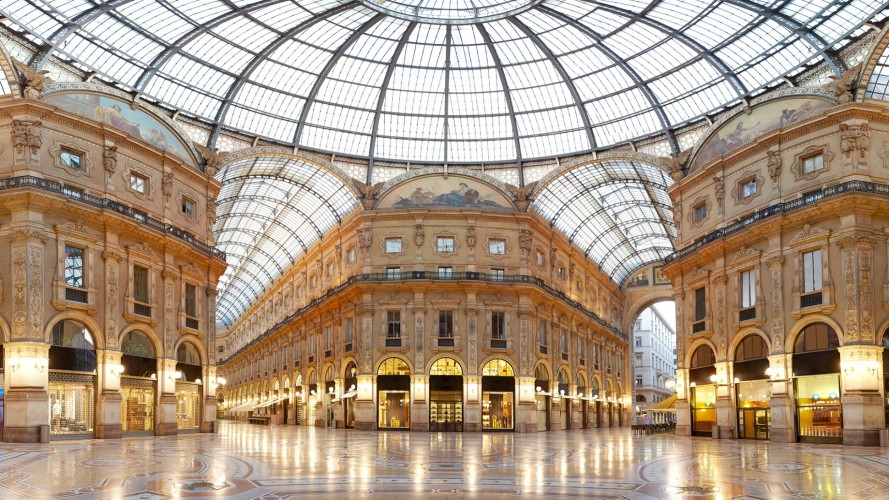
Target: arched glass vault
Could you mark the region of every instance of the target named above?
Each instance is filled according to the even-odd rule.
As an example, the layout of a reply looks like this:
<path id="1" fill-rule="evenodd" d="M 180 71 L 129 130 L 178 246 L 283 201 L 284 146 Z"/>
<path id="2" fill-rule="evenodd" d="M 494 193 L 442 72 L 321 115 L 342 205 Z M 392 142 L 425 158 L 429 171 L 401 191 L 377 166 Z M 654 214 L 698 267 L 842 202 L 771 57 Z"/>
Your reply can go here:
<path id="1" fill-rule="evenodd" d="M 370 159 L 410 161 L 416 163 L 480 163 L 525 161 L 597 150 L 642 137 L 662 135 L 676 153 L 674 130 L 759 92 L 809 63 L 821 61 L 836 75 L 847 69 L 837 50 L 886 4 L 876 0 L 488 0 L 447 2 L 352 0 L 110 0 L 105 2 L 58 0 L 7 0 L 0 12 L 41 48 L 28 63 L 40 69 L 55 55 L 121 86 L 214 125 L 208 145 L 215 146 L 220 129 L 225 128 L 308 149 Z"/>
<path id="2" fill-rule="evenodd" d="M 232 324 L 257 296 L 296 259 L 347 215 L 358 207 L 358 200 L 340 178 L 324 169 L 297 158 L 277 156 L 256 156 L 236 161 L 220 171 L 216 176 L 223 186 L 218 198 L 217 222 L 214 228 L 217 247 L 226 253 L 228 268 L 220 279 L 217 316 L 219 323 L 226 326 Z"/>
<path id="3" fill-rule="evenodd" d="M 630 160 L 610 160 L 589 164 L 563 173 L 546 185 L 536 197 L 533 208 L 558 229 L 600 266 L 615 282 L 620 283 L 634 270 L 648 263 L 661 260 L 674 251 L 672 241 L 678 235 L 672 219 L 671 202 L 666 189 L 674 182 L 665 172 L 653 166 Z"/>

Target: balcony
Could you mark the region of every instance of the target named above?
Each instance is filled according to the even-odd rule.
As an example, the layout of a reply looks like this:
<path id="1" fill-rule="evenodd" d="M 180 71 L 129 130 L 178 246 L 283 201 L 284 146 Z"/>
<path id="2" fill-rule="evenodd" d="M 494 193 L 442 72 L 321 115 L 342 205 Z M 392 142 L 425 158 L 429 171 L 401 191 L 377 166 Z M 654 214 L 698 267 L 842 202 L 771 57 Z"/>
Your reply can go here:
<path id="1" fill-rule="evenodd" d="M 134 302 L 133 306 L 133 310 L 134 314 L 149 318 L 153 317 L 152 316 L 152 309 L 150 305 L 138 302 Z"/>
<path id="2" fill-rule="evenodd" d="M 454 336 L 452 337 L 433 337 L 432 342 L 431 349 L 436 352 L 455 352 L 460 351 L 463 347 L 462 336 Z"/>
<path id="3" fill-rule="evenodd" d="M 511 354 L 513 351 L 513 339 L 509 338 L 493 338 L 486 335 L 482 342 L 482 349 L 486 354 L 496 353 Z"/>
<path id="4" fill-rule="evenodd" d="M 739 310 L 739 321 L 743 322 L 744 321 L 748 321 L 756 319 L 756 307 L 750 307 L 750 308 Z"/>
<path id="5" fill-rule="evenodd" d="M 74 288 L 66 287 L 65 292 L 65 299 L 69 301 L 81 303 L 87 304 L 88 300 L 88 295 L 86 289 Z"/>
<path id="6" fill-rule="evenodd" d="M 800 308 L 818 306 L 822 304 L 823 298 L 822 291 L 817 291 L 819 292 L 810 293 L 800 296 Z"/>
<path id="7" fill-rule="evenodd" d="M 693 323 L 692 328 L 692 333 L 695 334 L 703 332 L 706 330 L 706 320 L 702 320 L 697 322 Z"/>
<path id="8" fill-rule="evenodd" d="M 378 337 L 378 341 L 377 344 L 379 349 L 383 351 L 394 352 L 407 352 L 409 348 L 409 339 L 405 336 L 402 335 L 397 337 L 393 336 L 383 335 Z"/>
<path id="9" fill-rule="evenodd" d="M 185 322 L 186 329 L 187 328 L 197 330 L 199 329 L 199 323 L 198 319 L 190 317 L 186 317 Z"/>

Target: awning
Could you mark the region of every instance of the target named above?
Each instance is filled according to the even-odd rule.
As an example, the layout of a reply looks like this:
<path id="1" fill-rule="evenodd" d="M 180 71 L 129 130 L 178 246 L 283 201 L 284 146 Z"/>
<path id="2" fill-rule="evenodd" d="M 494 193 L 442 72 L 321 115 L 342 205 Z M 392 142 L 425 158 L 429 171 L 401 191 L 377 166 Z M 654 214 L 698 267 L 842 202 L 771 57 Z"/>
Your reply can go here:
<path id="1" fill-rule="evenodd" d="M 675 394 L 662 401 L 643 409 L 643 411 L 664 412 L 668 412 L 672 413 L 676 411 L 675 405 L 677 397 Z"/>
<path id="2" fill-rule="evenodd" d="M 349 391 L 342 395 L 342 399 L 351 398 L 356 396 L 357 395 L 357 391 Z"/>
<path id="3" fill-rule="evenodd" d="M 230 412 L 247 412 L 253 410 L 256 406 L 256 404 L 252 402 L 248 402 L 231 409 L 227 410 Z"/>
<path id="4" fill-rule="evenodd" d="M 278 402 L 279 398 L 275 397 L 255 407 L 258 409 L 258 408 L 262 408 L 270 406 Z"/>

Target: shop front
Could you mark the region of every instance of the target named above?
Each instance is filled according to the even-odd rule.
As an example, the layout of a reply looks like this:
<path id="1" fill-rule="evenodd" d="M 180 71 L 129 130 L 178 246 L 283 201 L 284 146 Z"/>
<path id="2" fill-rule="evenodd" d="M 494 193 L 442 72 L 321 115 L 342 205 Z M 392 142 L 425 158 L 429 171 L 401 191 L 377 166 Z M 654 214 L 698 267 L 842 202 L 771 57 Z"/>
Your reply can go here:
<path id="1" fill-rule="evenodd" d="M 453 358 L 441 358 L 434 363 L 430 371 L 429 382 L 430 399 L 429 414 L 430 431 L 457 432 L 462 432 L 463 428 L 463 369 Z"/>
<path id="2" fill-rule="evenodd" d="M 92 335 L 82 323 L 70 320 L 62 320 L 54 326 L 52 332 L 52 342 L 49 352 L 48 392 L 49 398 L 50 435 L 54 437 L 70 436 L 75 437 L 85 437 L 92 436 L 94 432 L 96 397 L 96 359 L 95 346 Z"/>
<path id="3" fill-rule="evenodd" d="M 558 397 L 559 411 L 560 409 L 559 422 L 559 430 L 568 430 L 570 418 L 570 404 L 569 393 L 568 376 L 563 370 L 559 370 L 558 379 L 557 391 L 554 396 Z"/>
<path id="4" fill-rule="evenodd" d="M 482 429 L 494 431 L 514 431 L 515 387 L 515 375 L 512 366 L 506 361 L 499 359 L 495 359 L 487 362 L 482 371 Z"/>
<path id="5" fill-rule="evenodd" d="M 549 390 L 549 377 L 544 366 L 539 364 L 536 368 L 535 373 L 535 387 L 537 415 L 537 429 L 541 432 L 550 430 L 551 424 L 551 394 Z"/>
<path id="6" fill-rule="evenodd" d="M 120 381 L 121 403 L 121 424 L 123 433 L 131 435 L 140 435 L 153 434 L 155 427 L 155 410 L 157 403 L 157 362 L 154 347 L 147 335 L 139 331 L 130 331 L 124 337 L 121 344 L 122 357 L 121 361 L 124 371 Z"/>
<path id="7" fill-rule="evenodd" d="M 796 398 L 797 434 L 799 442 L 842 443 L 842 407 L 841 402 L 839 341 L 835 331 L 829 325 L 822 323 L 815 323 L 803 329 L 795 340 L 793 357 L 794 393 Z"/>
<path id="8" fill-rule="evenodd" d="M 342 397 L 344 424 L 346 428 L 354 429 L 355 425 L 355 407 L 354 403 L 357 392 L 357 366 L 354 361 L 350 361 L 345 370 L 344 387 L 344 393 Z"/>
<path id="9" fill-rule="evenodd" d="M 717 413 L 715 404 L 717 395 L 715 357 L 712 349 L 707 345 L 701 345 L 695 349 L 691 360 L 689 372 L 689 387 L 692 435 L 712 437 L 717 418 Z"/>
<path id="10" fill-rule="evenodd" d="M 199 431 L 201 423 L 202 395 L 202 369 L 200 356 L 196 348 L 188 342 L 183 342 L 177 349 L 176 358 L 177 362 L 176 367 L 177 378 L 176 385 L 177 410 L 176 415 L 178 432 L 187 431 Z"/>
<path id="11" fill-rule="evenodd" d="M 735 395 L 737 414 L 737 438 L 742 439 L 753 439 L 766 440 L 770 439 L 771 417 L 770 407 L 771 389 L 771 381 L 762 378 L 769 367 L 767 343 L 758 333 L 745 336 L 735 350 L 733 367 Z"/>
<path id="12" fill-rule="evenodd" d="M 589 400 L 585 384 L 586 382 L 584 377 L 581 373 L 577 373 L 577 380 L 576 395 L 579 406 L 580 416 L 580 429 L 589 429 Z"/>

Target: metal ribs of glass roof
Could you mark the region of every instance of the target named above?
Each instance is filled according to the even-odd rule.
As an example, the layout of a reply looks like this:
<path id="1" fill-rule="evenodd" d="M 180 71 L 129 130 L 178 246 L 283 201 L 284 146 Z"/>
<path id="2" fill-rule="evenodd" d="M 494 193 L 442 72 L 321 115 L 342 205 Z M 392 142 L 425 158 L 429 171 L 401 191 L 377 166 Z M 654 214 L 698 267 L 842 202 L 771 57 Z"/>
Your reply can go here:
<path id="1" fill-rule="evenodd" d="M 44 48 L 30 62 L 40 68 L 54 55 L 69 60 L 118 84 L 215 125 L 209 144 L 214 146 L 222 127 L 309 149 L 363 158 L 428 163 L 480 163 L 511 162 L 580 153 L 662 133 L 675 153 L 678 148 L 672 130 L 756 93 L 807 63 L 823 59 L 836 74 L 846 68 L 836 48 L 888 3 L 875 0 L 563 0 L 556 1 L 486 0 L 483 5 L 512 14 L 473 24 L 433 24 L 384 15 L 356 0 L 258 0 L 234 3 L 227 0 L 8 0 L 0 10 Z M 402 0 L 400 6 L 448 10 L 435 2 Z M 524 3 L 529 9 L 506 9 Z"/>

